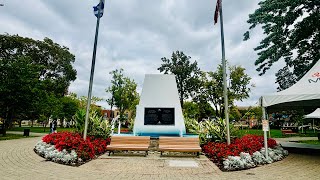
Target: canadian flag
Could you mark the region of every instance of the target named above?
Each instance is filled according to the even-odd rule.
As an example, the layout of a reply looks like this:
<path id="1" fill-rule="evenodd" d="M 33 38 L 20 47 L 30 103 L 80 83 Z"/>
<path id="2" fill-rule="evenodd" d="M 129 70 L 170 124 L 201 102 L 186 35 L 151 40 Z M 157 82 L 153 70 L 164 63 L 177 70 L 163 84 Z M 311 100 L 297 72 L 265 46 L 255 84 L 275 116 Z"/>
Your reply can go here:
<path id="1" fill-rule="evenodd" d="M 214 24 L 216 24 L 218 22 L 219 12 L 221 5 L 221 0 L 217 0 L 215 12 L 214 17 Z"/>

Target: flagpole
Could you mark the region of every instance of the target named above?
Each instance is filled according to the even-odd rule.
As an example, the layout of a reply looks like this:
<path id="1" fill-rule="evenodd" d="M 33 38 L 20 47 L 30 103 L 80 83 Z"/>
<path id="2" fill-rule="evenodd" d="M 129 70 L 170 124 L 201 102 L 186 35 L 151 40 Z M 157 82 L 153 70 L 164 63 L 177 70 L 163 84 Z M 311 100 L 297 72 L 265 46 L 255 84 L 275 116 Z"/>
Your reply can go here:
<path id="1" fill-rule="evenodd" d="M 221 38 L 221 42 L 222 54 L 222 59 L 223 77 L 223 89 L 224 105 L 224 109 L 225 117 L 227 132 L 227 143 L 229 146 L 230 142 L 230 136 L 229 123 L 228 106 L 228 97 L 227 90 L 226 69 L 225 49 L 224 38 L 223 18 L 222 7 L 222 0 L 220 2 L 219 12 L 220 16 Z"/>
<path id="2" fill-rule="evenodd" d="M 87 136 L 88 122 L 90 109 L 92 93 L 93 80 L 95 67 L 96 55 L 97 44 L 98 38 L 99 28 L 100 20 L 101 16 L 100 15 L 102 8 L 102 1 L 104 0 L 100 0 L 100 6 L 98 10 L 98 13 L 96 25 L 95 37 L 94 44 L 92 60 L 91 71 L 90 76 L 89 87 L 87 101 L 86 111 L 85 122 L 85 127 L 83 137 L 85 141 Z"/>

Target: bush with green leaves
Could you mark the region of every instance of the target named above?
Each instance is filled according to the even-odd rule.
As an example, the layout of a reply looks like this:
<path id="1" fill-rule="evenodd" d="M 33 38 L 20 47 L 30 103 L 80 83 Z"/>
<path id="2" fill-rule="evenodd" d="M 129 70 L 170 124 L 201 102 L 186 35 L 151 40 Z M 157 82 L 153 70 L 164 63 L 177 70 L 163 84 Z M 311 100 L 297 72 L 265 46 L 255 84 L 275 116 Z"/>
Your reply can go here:
<path id="1" fill-rule="evenodd" d="M 198 120 L 196 119 L 185 117 L 185 125 L 187 133 L 199 134 L 200 130 L 200 126 Z"/>
<path id="2" fill-rule="evenodd" d="M 133 131 L 135 119 L 131 118 L 129 119 L 128 120 L 128 129 L 131 131 Z"/>
<path id="3" fill-rule="evenodd" d="M 111 126 L 109 122 L 109 121 L 103 119 L 99 112 L 95 111 L 90 111 L 89 118 L 88 126 L 88 130 L 87 131 L 88 135 L 93 136 L 97 138 L 107 138 L 110 136 L 111 130 Z M 76 131 L 79 133 L 83 134 L 85 125 L 85 117 L 86 113 L 85 109 L 79 109 L 76 114 L 75 113 L 74 119 L 76 123 Z"/>
<path id="4" fill-rule="evenodd" d="M 206 144 L 208 142 L 225 142 L 227 137 L 226 125 L 225 120 L 221 118 L 214 120 L 215 119 L 210 120 L 207 120 L 199 122 L 195 119 L 187 118 L 185 118 L 185 124 L 187 132 L 190 133 L 198 134 L 200 139 L 200 143 L 202 144 Z M 235 134 L 235 130 L 231 124 L 230 126 L 230 133 L 231 135 Z"/>

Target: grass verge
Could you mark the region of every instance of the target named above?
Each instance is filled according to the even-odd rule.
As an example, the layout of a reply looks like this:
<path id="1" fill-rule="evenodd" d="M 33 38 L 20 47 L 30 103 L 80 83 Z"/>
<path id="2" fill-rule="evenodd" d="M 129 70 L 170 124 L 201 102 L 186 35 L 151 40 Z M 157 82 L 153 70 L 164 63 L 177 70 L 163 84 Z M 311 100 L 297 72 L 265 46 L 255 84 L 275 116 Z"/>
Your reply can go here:
<path id="1" fill-rule="evenodd" d="M 22 135 L 18 134 L 6 134 L 6 136 L 0 135 L 0 141 L 5 140 L 19 139 L 23 138 L 36 137 L 34 136 L 30 136 L 26 137 Z"/>
<path id="2" fill-rule="evenodd" d="M 318 140 L 306 140 L 302 141 L 298 141 L 298 143 L 302 143 L 316 145 L 320 145 L 320 141 Z"/>
<path id="3" fill-rule="evenodd" d="M 26 129 L 30 129 L 30 132 L 39 133 L 48 133 L 50 132 L 50 128 L 49 127 L 43 128 L 45 127 L 15 127 L 9 130 L 10 131 L 18 131 L 23 132 L 25 128 Z M 65 131 L 73 131 L 76 129 L 72 128 L 64 128 L 58 127 L 57 130 L 58 132 Z"/>
<path id="4" fill-rule="evenodd" d="M 283 135 L 281 131 L 282 130 L 275 129 L 271 129 L 270 134 L 271 134 L 271 138 L 282 138 L 298 136 L 301 137 L 317 137 L 317 133 L 315 133 L 312 131 L 308 131 L 305 133 L 300 133 L 289 135 Z M 251 134 L 263 136 L 263 131 L 259 129 L 241 129 L 237 131 L 236 134 L 237 137 L 241 137 L 247 134 Z M 268 131 L 268 135 L 269 137 L 269 133 Z"/>

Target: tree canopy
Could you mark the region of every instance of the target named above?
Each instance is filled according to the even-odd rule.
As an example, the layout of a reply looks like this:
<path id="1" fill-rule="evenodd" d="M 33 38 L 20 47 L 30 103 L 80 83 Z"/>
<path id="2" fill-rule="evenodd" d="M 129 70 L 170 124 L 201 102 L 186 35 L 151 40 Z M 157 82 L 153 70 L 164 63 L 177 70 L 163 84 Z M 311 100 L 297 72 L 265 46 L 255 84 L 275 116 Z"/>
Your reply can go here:
<path id="1" fill-rule="evenodd" d="M 253 29 L 258 26 L 261 25 L 266 36 L 254 50 L 258 52 L 258 58 L 255 62 L 255 65 L 258 66 L 257 70 L 262 75 L 275 63 L 280 60 L 285 61 L 286 65 L 276 74 L 277 78 L 276 82 L 279 84 L 278 90 L 282 90 L 290 86 L 304 75 L 320 58 L 320 0 L 264 0 L 259 3 L 259 7 L 254 13 L 249 15 L 249 19 L 247 22 L 251 25 L 249 29 Z M 250 33 L 248 30 L 244 35 L 244 40 L 248 40 L 250 37 Z"/>
<path id="2" fill-rule="evenodd" d="M 198 87 L 198 81 L 200 73 L 200 69 L 198 68 L 197 61 L 192 62 L 190 61 L 191 57 L 186 55 L 181 51 L 177 51 L 172 53 L 171 59 L 169 59 L 165 57 L 161 58 L 163 64 L 157 69 L 161 72 L 165 72 L 163 73 L 168 74 L 170 73 L 175 75 L 176 77 L 177 86 L 178 90 L 181 107 L 183 107 L 183 100 L 185 100 L 189 98 L 192 94 Z"/>
<path id="3" fill-rule="evenodd" d="M 6 124 L 10 125 L 13 119 L 22 115 L 25 117 L 34 118 L 38 117 L 42 114 L 48 112 L 43 112 L 45 107 L 46 107 L 52 110 L 52 106 L 46 103 L 52 103 L 61 98 L 66 94 L 71 81 L 76 80 L 76 70 L 72 68 L 72 64 L 75 60 L 75 56 L 69 52 L 68 48 L 55 43 L 51 39 L 46 38 L 42 41 L 29 38 L 21 37 L 17 35 L 0 34 L 0 116 L 6 120 Z"/>
<path id="4" fill-rule="evenodd" d="M 200 103 L 203 102 L 207 102 L 213 105 L 215 110 L 215 115 L 219 117 L 224 117 L 224 111 L 223 88 L 223 74 L 222 67 L 220 64 L 215 72 L 202 72 L 201 80 L 201 85 L 198 91 L 197 95 L 193 100 Z M 240 66 L 230 66 L 229 68 L 230 72 L 229 81 L 228 94 L 228 98 L 229 104 L 231 107 L 236 99 L 241 101 L 249 97 L 249 93 L 251 90 L 249 86 L 251 78 L 245 73 L 245 69 Z"/>
<path id="5" fill-rule="evenodd" d="M 126 110 L 130 110 L 135 111 L 135 108 L 139 101 L 139 95 L 136 90 L 137 86 L 137 85 L 134 80 L 132 80 L 129 78 L 124 76 L 123 71 L 123 69 L 117 69 L 109 73 L 112 75 L 111 86 L 106 89 L 106 92 L 111 93 L 112 96 L 106 101 L 110 104 L 112 101 L 112 105 L 116 106 L 119 110 L 120 114 L 120 119 L 123 120 L 124 118 L 124 114 Z"/>

